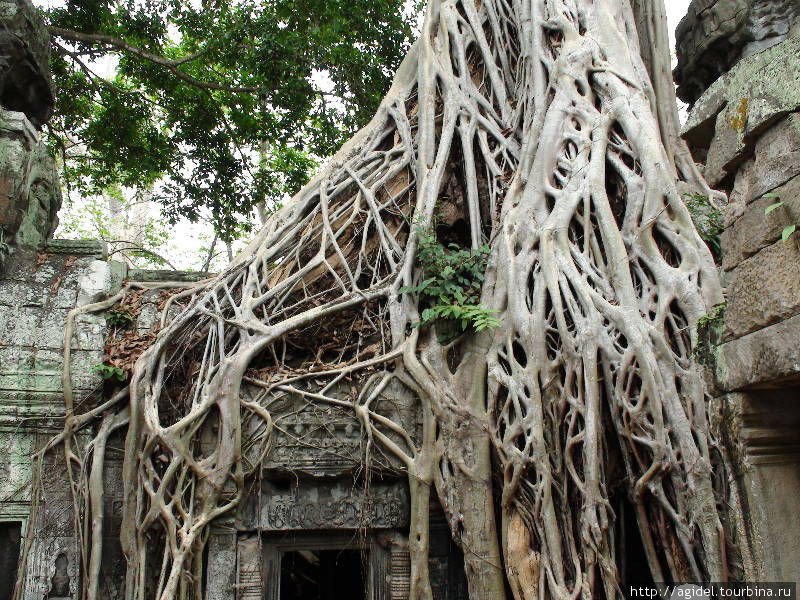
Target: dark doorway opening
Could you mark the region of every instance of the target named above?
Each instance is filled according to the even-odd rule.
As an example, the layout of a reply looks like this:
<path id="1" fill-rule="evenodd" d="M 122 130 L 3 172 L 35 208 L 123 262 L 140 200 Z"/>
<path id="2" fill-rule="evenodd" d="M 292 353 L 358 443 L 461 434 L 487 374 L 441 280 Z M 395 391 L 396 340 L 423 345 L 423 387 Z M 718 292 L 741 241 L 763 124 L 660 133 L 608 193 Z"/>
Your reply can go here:
<path id="1" fill-rule="evenodd" d="M 20 522 L 2 522 L 0 525 L 0 600 L 9 600 L 12 596 L 17 574 L 20 552 L 22 528 Z"/>
<path id="2" fill-rule="evenodd" d="M 363 600 L 367 597 L 363 567 L 362 552 L 358 550 L 303 550 L 299 551 L 284 552 L 281 558 L 280 600 Z"/>

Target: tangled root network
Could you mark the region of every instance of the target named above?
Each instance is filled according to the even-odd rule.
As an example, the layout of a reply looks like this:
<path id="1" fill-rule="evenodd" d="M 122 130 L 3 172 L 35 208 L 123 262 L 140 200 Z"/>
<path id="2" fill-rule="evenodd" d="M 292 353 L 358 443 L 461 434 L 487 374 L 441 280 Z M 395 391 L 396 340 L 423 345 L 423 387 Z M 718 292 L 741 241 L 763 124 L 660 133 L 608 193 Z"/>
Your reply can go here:
<path id="1" fill-rule="evenodd" d="M 703 376 L 692 360 L 696 323 L 721 296 L 712 256 L 697 234 L 678 190 L 693 177 L 674 153 L 657 106 L 654 70 L 640 56 L 641 23 L 627 0 L 431 0 L 420 39 L 411 50 L 375 116 L 292 201 L 271 217 L 257 237 L 225 272 L 188 292 L 189 306 L 168 323 L 137 363 L 123 409 L 100 426 L 100 435 L 127 421 L 122 544 L 128 561 L 126 595 L 131 600 L 202 597 L 203 553 L 211 522 L 234 509 L 270 454 L 276 425 L 270 407 L 289 394 L 310 403 L 351 411 L 361 425 L 365 461 L 381 453 L 403 466 L 411 491 L 411 600 L 432 598 L 427 568 L 429 499 L 434 488 L 457 543 L 462 545 L 471 600 L 562 598 L 622 597 L 620 497 L 633 515 L 654 581 L 727 579 L 732 545 L 726 530 L 720 486 L 711 469 L 720 454 L 711 435 Z M 417 248 L 423 235 L 435 235 L 445 247 L 489 252 L 479 299 L 500 325 L 454 333 L 447 319 L 420 323 L 427 300 L 418 290 L 424 277 Z M 389 385 L 402 387 L 417 405 L 422 424 L 412 432 L 381 408 L 380 398 Z M 86 536 L 85 565 L 96 564 L 102 536 Z M 85 511 L 102 506 L 102 477 L 89 490 Z M 86 590 L 97 593 L 90 569 Z"/>

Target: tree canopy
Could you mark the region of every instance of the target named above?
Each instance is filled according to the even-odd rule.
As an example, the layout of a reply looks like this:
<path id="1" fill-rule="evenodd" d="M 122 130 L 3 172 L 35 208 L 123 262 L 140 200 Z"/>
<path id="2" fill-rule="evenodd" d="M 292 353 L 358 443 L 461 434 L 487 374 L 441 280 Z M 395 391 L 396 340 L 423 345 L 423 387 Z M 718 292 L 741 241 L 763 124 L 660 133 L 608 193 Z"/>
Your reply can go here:
<path id="1" fill-rule="evenodd" d="M 204 208 L 210 211 L 214 227 L 223 239 L 235 238 L 255 205 L 272 206 L 304 185 L 317 157 L 327 156 L 372 115 L 389 85 L 390 77 L 408 49 L 415 19 L 414 7 L 402 0 L 68 0 L 65 5 L 45 11 L 53 39 L 52 66 L 57 89 L 56 115 L 48 126 L 55 151 L 63 158 L 65 186 L 81 194 L 95 194 L 117 185 L 150 190 L 171 221 L 183 216 L 195 221 Z"/>

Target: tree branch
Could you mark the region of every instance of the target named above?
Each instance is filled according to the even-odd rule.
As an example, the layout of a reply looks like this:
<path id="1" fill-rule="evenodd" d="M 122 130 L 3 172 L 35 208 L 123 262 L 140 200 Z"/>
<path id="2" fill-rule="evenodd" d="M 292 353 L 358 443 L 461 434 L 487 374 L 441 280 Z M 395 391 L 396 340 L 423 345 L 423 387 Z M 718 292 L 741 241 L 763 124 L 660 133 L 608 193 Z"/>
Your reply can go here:
<path id="1" fill-rule="evenodd" d="M 101 34 L 91 34 L 50 26 L 48 29 L 51 35 L 67 40 L 92 45 L 100 44 L 112 47 L 129 53 L 140 58 L 164 67 L 180 79 L 198 88 L 210 90 L 225 91 L 235 93 L 254 93 L 261 89 L 256 87 L 249 87 L 229 86 L 212 82 L 200 80 L 177 68 L 183 64 L 194 60 L 206 52 L 206 50 L 178 59 L 170 59 L 157 55 L 112 36 Z"/>

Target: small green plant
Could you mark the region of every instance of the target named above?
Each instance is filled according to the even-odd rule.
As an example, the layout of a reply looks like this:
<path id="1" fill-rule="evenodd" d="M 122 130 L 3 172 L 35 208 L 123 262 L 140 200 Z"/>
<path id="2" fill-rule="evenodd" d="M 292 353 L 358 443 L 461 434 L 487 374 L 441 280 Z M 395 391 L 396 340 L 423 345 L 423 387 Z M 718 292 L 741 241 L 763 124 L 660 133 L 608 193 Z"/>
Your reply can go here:
<path id="1" fill-rule="evenodd" d="M 724 302 L 714 306 L 709 314 L 703 316 L 698 319 L 697 326 L 698 333 L 701 333 L 719 324 L 724 314 L 728 304 Z"/>
<path id="2" fill-rule="evenodd" d="M 419 294 L 426 306 L 421 313 L 421 321 L 413 326 L 419 326 L 441 320 L 457 324 L 462 332 L 470 328 L 476 332 L 497 327 L 501 324 L 492 314 L 496 312 L 479 303 L 481 288 L 490 251 L 489 247 L 485 245 L 476 250 L 466 250 L 455 244 L 442 245 L 431 227 L 417 229 L 419 237 L 419 246 L 417 258 L 423 270 L 424 281 L 415 286 L 407 286 L 400 289 L 400 293 Z"/>
<path id="3" fill-rule="evenodd" d="M 110 310 L 105 316 L 106 322 L 111 325 L 117 327 L 122 328 L 126 327 L 132 323 L 134 319 L 134 315 L 127 310 L 121 308 Z"/>
<path id="4" fill-rule="evenodd" d="M 778 195 L 774 193 L 769 193 L 762 196 L 765 198 L 773 198 L 779 201 L 772 204 L 765 209 L 764 214 L 768 215 L 775 210 L 785 204 L 784 202 L 780 200 Z M 782 229 L 781 238 L 784 243 L 789 239 L 789 237 L 797 231 L 797 224 L 789 224 Z"/>
<path id="5" fill-rule="evenodd" d="M 725 314 L 727 307 L 727 303 L 723 302 L 714 306 L 709 314 L 699 318 L 696 325 L 697 337 L 697 344 L 693 353 L 694 357 L 702 364 L 708 367 L 712 367 L 714 363 L 714 348 L 717 344 L 720 336 Z"/>
<path id="6" fill-rule="evenodd" d="M 715 257 L 720 258 L 722 254 L 721 241 L 721 235 L 724 230 L 723 217 L 721 211 L 715 208 L 710 202 L 708 196 L 700 194 L 690 194 L 686 196 L 686 204 L 699 235 L 713 253 Z"/>
<path id="7" fill-rule="evenodd" d="M 91 370 L 98 373 L 104 380 L 108 380 L 115 379 L 121 382 L 127 380 L 127 373 L 121 368 L 113 365 L 101 364 L 97 364 L 92 367 Z"/>

